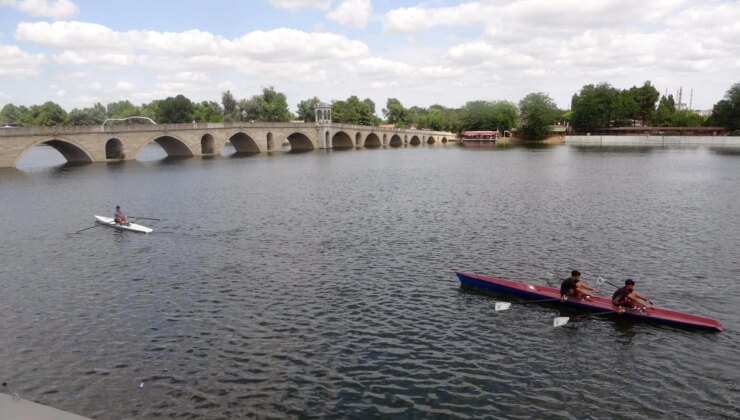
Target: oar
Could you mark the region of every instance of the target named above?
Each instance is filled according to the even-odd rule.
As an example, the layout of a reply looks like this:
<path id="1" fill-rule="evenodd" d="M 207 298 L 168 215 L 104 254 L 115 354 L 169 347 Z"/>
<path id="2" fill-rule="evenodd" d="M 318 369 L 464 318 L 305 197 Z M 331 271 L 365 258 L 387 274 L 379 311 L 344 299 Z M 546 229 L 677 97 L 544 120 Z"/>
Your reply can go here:
<path id="1" fill-rule="evenodd" d="M 80 230 L 79 230 L 73 233 L 78 233 L 91 229 L 105 225 L 103 224 L 96 224 L 96 225 Z"/>
<path id="2" fill-rule="evenodd" d="M 494 307 L 495 311 L 501 311 L 509 309 L 511 306 L 512 302 L 500 301 L 502 302 L 496 302 Z M 526 301 L 522 301 L 514 302 L 512 303 L 521 304 L 534 303 L 543 302 L 560 301 L 562 298 L 553 298 L 551 299 L 534 300 Z"/>
<path id="3" fill-rule="evenodd" d="M 546 276 L 550 278 L 555 278 L 561 281 L 563 281 L 566 279 L 558 276 L 556 276 L 552 273 L 548 272 L 546 272 Z M 599 292 L 595 290 L 593 292 L 594 295 Z M 596 282 L 596 284 L 601 284 L 598 279 Z M 598 278 L 602 280 L 603 281 L 607 281 L 600 277 Z"/>
<path id="4" fill-rule="evenodd" d="M 618 310 L 612 310 L 608 311 L 586 314 L 573 317 L 573 321 L 574 320 L 591 316 L 596 316 L 621 312 Z M 571 318 L 569 317 L 556 317 L 553 321 L 553 327 L 559 327 L 567 324 Z"/>
<path id="5" fill-rule="evenodd" d="M 127 217 L 138 219 L 147 220 L 160 221 L 160 219 L 152 218 L 143 217 L 133 216 L 129 216 Z"/>
<path id="6" fill-rule="evenodd" d="M 598 276 L 596 280 L 596 284 L 602 284 L 606 283 L 614 287 L 619 288 L 621 287 L 612 283 L 600 276 Z"/>

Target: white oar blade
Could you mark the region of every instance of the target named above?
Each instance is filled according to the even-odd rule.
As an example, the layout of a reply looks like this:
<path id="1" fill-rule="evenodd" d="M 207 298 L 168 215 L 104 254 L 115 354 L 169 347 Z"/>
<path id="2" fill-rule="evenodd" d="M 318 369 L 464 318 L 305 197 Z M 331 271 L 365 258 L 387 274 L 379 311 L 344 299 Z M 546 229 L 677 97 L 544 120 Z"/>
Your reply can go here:
<path id="1" fill-rule="evenodd" d="M 511 307 L 511 303 L 507 302 L 496 302 L 495 305 L 495 311 L 501 311 L 509 309 Z"/>
<path id="2" fill-rule="evenodd" d="M 600 276 L 597 279 L 597 284 L 599 284 L 600 285 L 605 283 L 606 281 L 605 279 Z"/>
<path id="3" fill-rule="evenodd" d="M 553 327 L 559 327 L 567 324 L 569 320 L 569 317 L 555 317 L 553 321 Z"/>

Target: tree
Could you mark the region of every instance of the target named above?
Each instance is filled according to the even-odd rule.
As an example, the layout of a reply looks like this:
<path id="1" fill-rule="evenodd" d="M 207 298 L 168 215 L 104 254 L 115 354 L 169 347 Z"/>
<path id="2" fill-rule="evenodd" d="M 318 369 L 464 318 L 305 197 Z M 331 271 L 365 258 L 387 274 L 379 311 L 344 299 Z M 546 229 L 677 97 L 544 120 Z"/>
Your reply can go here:
<path id="1" fill-rule="evenodd" d="M 126 118 L 139 115 L 140 111 L 138 107 L 134 106 L 130 101 L 126 100 L 121 100 L 121 101 L 109 103 L 106 107 L 106 113 L 109 118 Z"/>
<path id="2" fill-rule="evenodd" d="M 160 105 L 161 100 L 155 100 L 151 102 L 143 104 L 139 107 L 140 112 L 140 116 L 149 118 L 155 121 L 155 122 L 159 122 L 160 114 L 159 103 Z"/>
<path id="3" fill-rule="evenodd" d="M 315 109 L 317 105 L 321 103 L 320 99 L 315 96 L 314 97 L 303 101 L 300 101 L 297 106 L 297 119 L 301 120 L 305 122 L 315 122 Z"/>
<path id="4" fill-rule="evenodd" d="M 607 83 L 601 83 L 597 85 L 588 84 L 582 87 L 579 93 L 574 95 L 571 102 L 571 126 L 578 132 L 586 133 L 598 128 L 610 126 L 613 118 L 614 110 L 614 103 L 619 91 Z"/>
<path id="5" fill-rule="evenodd" d="M 193 119 L 197 122 L 221 122 L 223 119 L 223 111 L 221 107 L 217 102 L 211 101 L 203 101 L 193 105 Z"/>
<path id="6" fill-rule="evenodd" d="M 357 96 L 352 96 L 345 101 L 333 101 L 331 109 L 332 115 L 332 120 L 336 122 L 363 125 L 376 125 L 379 120 L 375 115 L 375 105 L 373 101 L 367 98 L 361 101 Z"/>
<path id="7" fill-rule="evenodd" d="M 662 96 L 659 102 L 657 109 L 655 113 L 654 123 L 659 126 L 666 126 L 670 125 L 673 117 L 676 111 L 675 102 L 672 94 L 667 96 Z"/>
<path id="8" fill-rule="evenodd" d="M 407 125 L 409 118 L 409 114 L 408 110 L 404 107 L 398 99 L 394 98 L 387 98 L 386 108 L 382 109 L 382 113 L 389 124 L 393 124 L 397 127 L 404 127 Z"/>
<path id="9" fill-rule="evenodd" d="M 30 109 L 25 106 L 17 106 L 13 104 L 7 104 L 0 111 L 0 124 L 8 124 L 33 125 L 33 116 Z"/>
<path id="10" fill-rule="evenodd" d="M 721 126 L 732 132 L 740 130 L 740 83 L 734 83 L 725 94 L 723 99 L 714 105 L 711 116 L 706 123 L 711 126 Z"/>
<path id="11" fill-rule="evenodd" d="M 690 127 L 701 126 L 705 122 L 705 118 L 697 114 L 693 110 L 683 109 L 675 112 L 671 117 L 669 121 L 669 126 L 680 127 Z"/>
<path id="12" fill-rule="evenodd" d="M 523 134 L 525 138 L 533 140 L 541 140 L 547 137 L 550 132 L 550 127 L 560 114 L 556 104 L 547 94 L 539 92 L 529 94 L 522 99 L 519 104 L 519 108 L 521 112 L 521 124 L 518 131 Z"/>
<path id="13" fill-rule="evenodd" d="M 182 123 L 191 122 L 193 119 L 193 103 L 187 98 L 181 94 L 174 97 L 169 97 L 163 100 L 159 101 L 158 105 L 159 111 L 157 119 L 158 123 Z"/>
<path id="14" fill-rule="evenodd" d="M 616 94 L 614 99 L 612 120 L 611 123 L 616 126 L 630 126 L 634 125 L 634 120 L 639 119 L 640 117 L 640 106 L 637 102 L 632 91 L 630 90 L 622 90 Z"/>
<path id="15" fill-rule="evenodd" d="M 633 86 L 630 90 L 630 92 L 633 96 L 639 107 L 639 115 L 643 125 L 650 125 L 654 116 L 656 108 L 656 103 L 660 95 L 656 88 L 651 85 L 650 81 L 646 81 L 642 86 L 638 88 Z"/>
<path id="16" fill-rule="evenodd" d="M 66 124 L 78 126 L 85 125 L 98 125 L 103 123 L 107 116 L 106 107 L 99 103 L 97 103 L 91 108 L 77 109 L 73 109 L 67 116 Z"/>
<path id="17" fill-rule="evenodd" d="M 222 92 L 222 97 L 221 102 L 223 109 L 224 121 L 228 121 L 230 122 L 237 121 L 241 121 L 241 116 L 237 109 L 237 102 L 230 90 L 226 90 L 228 91 Z"/>
<path id="18" fill-rule="evenodd" d="M 502 131 L 511 129 L 517 125 L 519 117 L 519 112 L 517 108 L 513 103 L 506 101 L 495 101 L 493 102 L 480 100 L 467 102 L 460 111 L 460 131 L 477 130 L 497 130 Z"/>
<path id="19" fill-rule="evenodd" d="M 289 110 L 286 97 L 283 93 L 278 92 L 272 87 L 264 88 L 262 94 L 254 97 L 258 100 L 258 120 L 266 122 L 287 122 L 292 119 L 292 115 Z"/>
<path id="20" fill-rule="evenodd" d="M 67 112 L 59 105 L 51 101 L 48 101 L 39 106 L 35 105 L 31 107 L 31 113 L 33 117 L 33 124 L 39 126 L 51 126 L 63 124 L 67 117 Z"/>
<path id="21" fill-rule="evenodd" d="M 242 99 L 237 102 L 236 110 L 237 116 L 233 121 L 242 121 L 251 122 L 255 121 L 259 119 L 259 114 L 260 102 L 259 97 L 256 95 L 249 99 Z"/>

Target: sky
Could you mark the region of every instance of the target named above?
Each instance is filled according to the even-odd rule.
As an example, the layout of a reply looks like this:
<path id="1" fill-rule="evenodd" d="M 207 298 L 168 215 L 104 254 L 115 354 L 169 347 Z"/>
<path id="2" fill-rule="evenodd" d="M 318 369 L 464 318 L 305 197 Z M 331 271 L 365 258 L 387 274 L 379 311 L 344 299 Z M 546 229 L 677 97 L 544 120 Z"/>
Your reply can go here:
<path id="1" fill-rule="evenodd" d="M 496 0 L 474 1 L 432 0 L 209 0 L 102 1 L 96 0 L 0 0 L 0 108 L 5 104 L 32 105 L 52 100 L 68 110 L 126 99 L 137 104 L 182 94 L 194 101 L 220 101 L 222 91 L 230 90 L 237 98 L 248 98 L 271 86 L 286 95 L 292 112 L 298 102 L 316 96 L 325 102 L 356 96 L 373 99 L 379 116 L 388 98 L 397 98 L 405 107 L 440 105 L 456 108 L 471 100 L 506 100 L 517 103 L 530 92 L 546 92 L 562 109 L 569 109 L 571 97 L 587 84 L 606 82 L 622 90 L 649 80 L 663 94 L 683 90 L 683 101 L 695 109 L 710 109 L 740 77 L 740 0 Z"/>

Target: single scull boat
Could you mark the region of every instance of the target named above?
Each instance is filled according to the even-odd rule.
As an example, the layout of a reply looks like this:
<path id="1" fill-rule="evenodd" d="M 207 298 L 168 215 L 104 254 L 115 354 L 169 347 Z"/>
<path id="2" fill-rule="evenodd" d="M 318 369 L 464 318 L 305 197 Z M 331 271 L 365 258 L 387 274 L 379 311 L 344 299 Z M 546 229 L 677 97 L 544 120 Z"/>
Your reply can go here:
<path id="1" fill-rule="evenodd" d="M 596 313 L 603 313 L 612 312 L 616 314 L 619 308 L 615 307 L 609 298 L 597 296 L 586 299 L 571 298 L 565 301 L 560 301 L 560 290 L 556 288 L 475 274 L 461 272 L 457 272 L 458 279 L 463 285 L 474 286 L 497 292 L 513 295 L 530 300 L 555 301 L 567 306 L 577 308 Z M 723 332 L 722 324 L 714 319 L 656 307 L 650 307 L 642 311 L 629 310 L 620 315 L 629 318 L 683 327 L 706 329 Z"/>
<path id="2" fill-rule="evenodd" d="M 95 215 L 96 223 L 108 226 L 116 229 L 123 230 L 138 232 L 143 233 L 150 233 L 154 230 L 145 226 L 133 223 L 123 224 L 125 225 L 117 224 L 115 223 L 113 218 L 102 216 Z"/>

